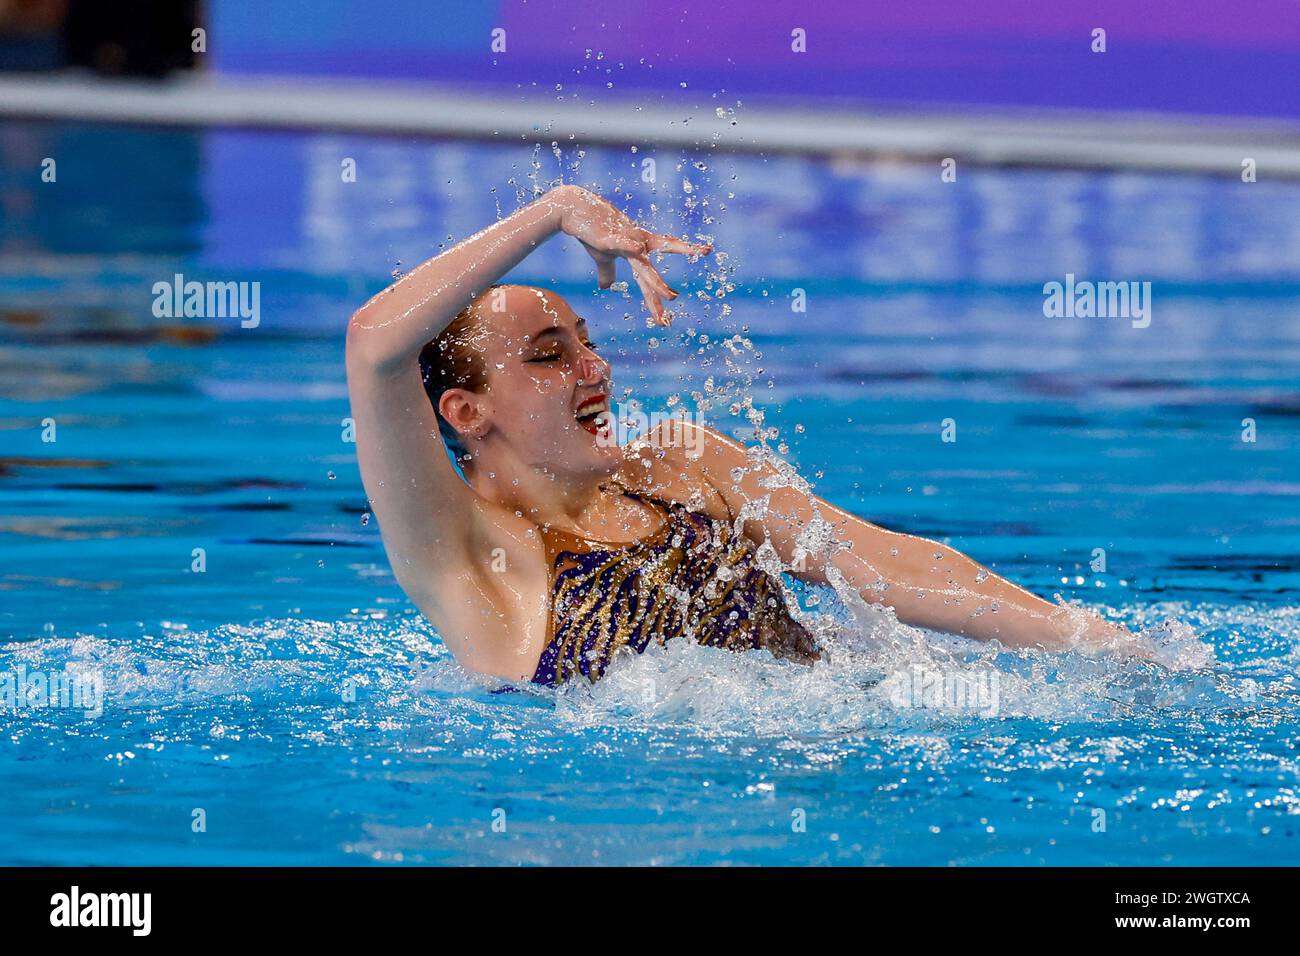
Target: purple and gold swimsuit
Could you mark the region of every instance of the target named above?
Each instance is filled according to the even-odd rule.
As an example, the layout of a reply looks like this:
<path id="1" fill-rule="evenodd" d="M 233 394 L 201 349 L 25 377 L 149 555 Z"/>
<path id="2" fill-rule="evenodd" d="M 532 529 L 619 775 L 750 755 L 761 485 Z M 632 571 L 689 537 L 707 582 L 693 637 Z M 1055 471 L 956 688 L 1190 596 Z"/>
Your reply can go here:
<path id="1" fill-rule="evenodd" d="M 755 544 L 728 522 L 652 496 L 622 491 L 650 505 L 664 518 L 658 529 L 643 539 L 624 544 L 596 541 L 551 528 L 540 528 L 546 547 L 551 599 L 547 642 L 531 681 L 554 686 L 580 674 L 597 681 L 624 646 L 641 654 L 652 641 L 661 644 L 674 637 L 687 636 L 701 644 L 741 651 L 764 647 L 776 656 L 811 661 L 819 656 L 812 634 L 791 616 L 778 583 L 757 565 Z"/>

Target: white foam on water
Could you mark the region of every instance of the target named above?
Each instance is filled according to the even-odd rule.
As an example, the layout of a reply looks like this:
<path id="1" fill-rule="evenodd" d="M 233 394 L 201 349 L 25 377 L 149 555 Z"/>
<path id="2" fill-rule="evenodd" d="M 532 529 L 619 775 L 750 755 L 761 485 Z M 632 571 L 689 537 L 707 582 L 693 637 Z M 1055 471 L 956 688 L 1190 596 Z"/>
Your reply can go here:
<path id="1" fill-rule="evenodd" d="M 1058 721 L 1111 719 L 1163 708 L 1216 706 L 1231 697 L 1231 680 L 1214 664 L 1213 651 L 1189 625 L 1175 622 L 1142 632 L 1156 643 L 1163 666 L 1120 656 L 1017 650 L 926 632 L 899 623 L 889 611 L 871 607 L 872 620 L 841 631 L 823 660 L 811 666 L 776 659 L 762 650 L 740 654 L 677 640 L 618 658 L 600 682 L 573 681 L 557 692 L 557 716 L 571 725 L 593 726 L 616 720 L 651 723 L 684 722 L 701 729 L 765 734 L 832 734 L 898 727 L 941 727 L 970 721 L 1027 718 Z"/>
<path id="2" fill-rule="evenodd" d="M 601 681 L 574 680 L 557 689 L 513 685 L 462 670 L 430 629 L 417 619 L 329 622 L 286 620 L 194 630 L 171 624 L 127 640 L 97 636 L 57 637 L 0 645 L 0 672 L 18 667 L 100 674 L 105 689 L 105 716 L 205 708 L 219 702 L 227 712 L 263 713 L 306 706 L 338 707 L 349 682 L 360 698 L 387 714 L 437 722 L 470 708 L 485 724 L 518 725 L 518 704 L 529 705 L 531 733 L 560 735 L 598 728 L 679 728 L 696 733 L 799 737 L 951 728 L 1014 718 L 1074 722 L 1240 713 L 1294 720 L 1300 711 L 1294 674 L 1300 647 L 1300 609 L 1168 605 L 1129 610 L 1133 623 L 1157 644 L 1162 665 L 1115 656 L 1016 650 L 918 630 L 898 623 L 888 611 L 872 606 L 849 627 L 841 614 L 823 660 L 811 666 L 774 658 L 765 651 L 736 653 L 680 639 L 617 657 Z M 1217 661 L 1206 636 L 1209 632 L 1233 660 Z"/>

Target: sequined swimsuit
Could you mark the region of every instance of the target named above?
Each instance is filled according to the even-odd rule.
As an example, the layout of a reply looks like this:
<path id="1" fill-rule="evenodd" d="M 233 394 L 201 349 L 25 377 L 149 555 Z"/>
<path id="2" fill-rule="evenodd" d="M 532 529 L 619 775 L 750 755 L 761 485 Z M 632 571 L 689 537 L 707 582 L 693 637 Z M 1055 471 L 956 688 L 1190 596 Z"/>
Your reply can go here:
<path id="1" fill-rule="evenodd" d="M 547 642 L 531 681 L 555 686 L 580 673 L 595 682 L 605 671 L 616 654 L 626 646 L 641 654 L 652 640 L 663 645 L 670 637 L 689 636 L 701 644 L 739 651 L 765 647 L 776 656 L 809 661 L 818 657 L 812 634 L 791 617 L 779 585 L 757 565 L 754 542 L 735 532 L 733 524 L 655 497 L 621 489 L 623 493 L 649 504 L 663 519 L 658 529 L 643 539 L 625 544 L 596 541 L 551 528 L 540 529 L 546 546 L 551 598 Z"/>

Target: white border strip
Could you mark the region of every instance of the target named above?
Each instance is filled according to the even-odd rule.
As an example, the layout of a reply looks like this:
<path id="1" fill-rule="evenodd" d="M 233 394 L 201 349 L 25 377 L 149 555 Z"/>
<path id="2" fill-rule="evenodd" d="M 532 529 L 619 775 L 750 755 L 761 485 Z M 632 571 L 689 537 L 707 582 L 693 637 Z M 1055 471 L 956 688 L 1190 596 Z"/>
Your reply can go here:
<path id="1" fill-rule="evenodd" d="M 733 118 L 618 100 L 594 106 L 580 100 L 512 99 L 460 90 L 336 80 L 188 77 L 153 83 L 63 75 L 0 75 L 0 116 L 164 125 L 323 129 L 416 136 L 452 136 L 478 139 L 660 145 L 750 152 L 843 153 L 918 159 L 954 158 L 979 163 L 1189 171 L 1239 176 L 1244 158 L 1255 159 L 1258 178 L 1300 177 L 1300 127 L 1282 122 L 1058 112 L 955 114 L 743 106 Z"/>

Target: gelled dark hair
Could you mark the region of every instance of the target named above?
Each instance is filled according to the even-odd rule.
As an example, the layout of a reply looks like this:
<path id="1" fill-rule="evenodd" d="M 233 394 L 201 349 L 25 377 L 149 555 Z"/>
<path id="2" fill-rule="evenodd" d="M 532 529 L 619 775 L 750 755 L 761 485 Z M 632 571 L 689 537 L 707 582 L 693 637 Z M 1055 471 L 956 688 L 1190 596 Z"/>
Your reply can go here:
<path id="1" fill-rule="evenodd" d="M 483 354 L 473 347 L 472 340 L 477 323 L 473 304 L 499 286 L 493 284 L 456 316 L 444 331 L 422 349 L 419 359 L 424 387 L 437 417 L 440 434 L 449 451 L 459 463 L 467 453 L 467 449 L 459 434 L 438 410 L 439 400 L 448 389 L 457 388 L 478 392 L 487 387 L 487 367 Z"/>

